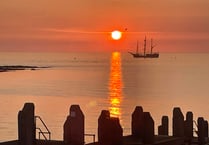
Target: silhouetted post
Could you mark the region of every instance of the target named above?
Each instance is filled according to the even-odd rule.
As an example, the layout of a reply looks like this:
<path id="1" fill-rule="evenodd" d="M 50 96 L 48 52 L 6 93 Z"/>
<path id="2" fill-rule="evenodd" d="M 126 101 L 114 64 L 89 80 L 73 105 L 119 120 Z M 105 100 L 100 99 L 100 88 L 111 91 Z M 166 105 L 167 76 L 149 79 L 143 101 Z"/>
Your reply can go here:
<path id="1" fill-rule="evenodd" d="M 123 131 L 119 121 L 119 118 L 110 118 L 111 126 L 110 127 L 110 131 L 114 130 L 113 131 L 112 138 L 112 145 L 121 145 L 122 144 L 123 136 Z"/>
<path id="2" fill-rule="evenodd" d="M 24 127 L 24 123 L 25 125 L 24 121 L 23 112 L 21 111 L 19 111 L 18 116 L 18 137 L 19 145 L 23 144 L 24 140 L 24 129 L 25 131 Z"/>
<path id="3" fill-rule="evenodd" d="M 110 120 L 110 112 L 107 110 L 102 110 L 102 111 L 98 120 L 98 140 L 100 143 L 104 143 L 109 141 L 110 140 L 109 137 L 110 139 L 109 135 L 108 130 L 109 125 L 108 120 Z"/>
<path id="4" fill-rule="evenodd" d="M 208 137 L 208 121 L 206 119 L 204 122 L 205 133 L 205 137 Z"/>
<path id="5" fill-rule="evenodd" d="M 203 145 L 205 142 L 205 134 L 204 121 L 203 117 L 199 117 L 197 123 L 198 121 L 198 143 L 199 145 Z"/>
<path id="6" fill-rule="evenodd" d="M 173 136 L 178 137 L 184 137 L 184 117 L 179 107 L 175 107 L 173 110 Z"/>
<path id="7" fill-rule="evenodd" d="M 144 115 L 144 132 L 143 136 L 142 141 L 144 144 L 150 144 L 154 143 L 154 121 L 151 116 L 149 112 L 145 112 L 143 113 Z"/>
<path id="8" fill-rule="evenodd" d="M 185 127 L 184 130 L 185 128 L 185 133 L 186 141 L 190 143 L 191 143 L 191 141 L 193 137 L 193 113 L 191 112 L 187 112 L 186 117 L 185 123 Z"/>
<path id="9" fill-rule="evenodd" d="M 35 108 L 33 103 L 25 103 L 23 108 L 22 111 L 19 111 L 18 116 L 18 136 L 19 144 L 22 145 L 35 145 L 36 143 L 36 133 L 35 131 L 36 127 L 35 123 L 34 108 Z"/>
<path id="10" fill-rule="evenodd" d="M 84 145 L 84 115 L 79 105 L 71 105 L 69 115 L 67 118 L 67 119 L 64 124 L 64 142 L 68 144 L 79 145 Z"/>
<path id="11" fill-rule="evenodd" d="M 136 106 L 136 107 L 133 113 L 132 114 L 132 125 L 131 123 L 132 136 L 142 139 L 144 130 L 143 127 L 144 129 L 143 118 L 144 118 L 143 113 L 143 108 L 140 106 Z"/>
<path id="12" fill-rule="evenodd" d="M 161 124 L 158 128 L 158 134 L 161 135 L 167 135 L 168 137 L 168 116 L 163 116 L 161 121 L 163 122 Z"/>
<path id="13" fill-rule="evenodd" d="M 110 115 L 109 111 L 106 110 L 102 110 L 101 114 L 98 120 L 98 141 L 100 145 L 121 145 L 122 143 L 123 131 L 119 122 L 119 119 L 117 118 L 111 118 Z"/>

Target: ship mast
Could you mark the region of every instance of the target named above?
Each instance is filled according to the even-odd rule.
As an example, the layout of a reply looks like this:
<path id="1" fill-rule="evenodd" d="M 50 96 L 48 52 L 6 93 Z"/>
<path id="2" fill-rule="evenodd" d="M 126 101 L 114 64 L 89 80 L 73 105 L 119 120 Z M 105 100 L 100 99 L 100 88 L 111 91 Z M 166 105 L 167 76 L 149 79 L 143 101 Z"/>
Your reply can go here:
<path id="1" fill-rule="evenodd" d="M 146 37 L 145 35 L 144 44 L 144 56 L 146 56 Z"/>
<path id="2" fill-rule="evenodd" d="M 151 39 L 151 54 L 152 54 L 154 46 L 153 45 L 153 39 Z"/>
<path id="3" fill-rule="evenodd" d="M 151 39 L 151 55 L 153 52 L 153 48 L 157 45 L 153 45 L 153 39 Z"/>
<path id="4" fill-rule="evenodd" d="M 137 40 L 137 45 L 136 54 L 138 54 L 138 42 Z"/>

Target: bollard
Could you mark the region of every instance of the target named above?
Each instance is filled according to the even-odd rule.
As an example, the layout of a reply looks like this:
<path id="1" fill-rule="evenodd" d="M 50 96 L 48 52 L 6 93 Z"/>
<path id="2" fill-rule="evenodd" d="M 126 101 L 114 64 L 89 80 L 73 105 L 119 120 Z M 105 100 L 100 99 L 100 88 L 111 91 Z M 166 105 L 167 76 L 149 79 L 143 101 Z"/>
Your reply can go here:
<path id="1" fill-rule="evenodd" d="M 18 116 L 18 141 L 19 145 L 24 144 L 23 141 L 24 143 L 24 132 L 23 134 L 24 131 L 22 130 L 26 130 L 24 128 L 24 123 L 25 125 L 23 117 L 23 112 L 21 111 L 19 111 Z"/>
<path id="2" fill-rule="evenodd" d="M 119 122 L 119 118 L 110 118 L 111 125 L 110 126 L 110 131 L 112 132 L 113 129 L 112 138 L 112 143 L 110 144 L 115 145 L 120 145 L 122 144 L 123 136 L 123 131 L 121 126 Z"/>
<path id="3" fill-rule="evenodd" d="M 123 131 L 119 122 L 119 120 L 118 118 L 114 118 L 110 117 L 110 115 L 109 111 L 106 110 L 102 110 L 101 114 L 98 120 L 98 141 L 100 145 L 121 145 L 122 143 Z"/>
<path id="4" fill-rule="evenodd" d="M 161 121 L 162 123 L 158 128 L 158 134 L 161 135 L 167 135 L 168 137 L 168 116 L 163 116 Z"/>
<path id="5" fill-rule="evenodd" d="M 142 141 L 144 144 L 150 144 L 154 143 L 154 121 L 151 116 L 149 112 L 145 112 L 143 113 L 144 115 L 144 131 Z"/>
<path id="6" fill-rule="evenodd" d="M 179 107 L 175 107 L 173 110 L 173 136 L 178 137 L 184 137 L 184 117 Z"/>
<path id="7" fill-rule="evenodd" d="M 143 113 L 143 108 L 140 106 L 136 106 L 136 107 L 133 113 L 132 114 L 132 122 L 131 126 L 132 136 L 137 137 L 137 138 L 142 139 L 143 135 L 144 127 L 143 121 L 144 123 L 143 118 L 144 118 Z"/>
<path id="8" fill-rule="evenodd" d="M 36 133 L 35 131 L 36 127 L 35 123 L 34 108 L 35 108 L 33 103 L 25 103 L 23 108 L 18 114 L 18 140 L 20 145 L 35 145 L 36 143 Z"/>
<path id="9" fill-rule="evenodd" d="M 110 112 L 107 110 L 102 110 L 101 114 L 98 120 L 98 140 L 100 143 L 104 143 L 109 141 L 110 139 L 108 131 L 108 125 L 109 127 L 108 121 L 110 118 Z"/>
<path id="10" fill-rule="evenodd" d="M 191 143 L 191 141 L 193 137 L 193 113 L 191 112 L 187 112 L 186 117 L 186 119 L 184 123 L 185 136 L 185 140 L 190 143 Z"/>
<path id="11" fill-rule="evenodd" d="M 67 119 L 64 124 L 64 142 L 69 145 L 69 144 L 78 145 L 84 145 L 84 115 L 79 105 L 71 105 L 69 115 L 67 118 Z"/>
<path id="12" fill-rule="evenodd" d="M 205 133 L 205 137 L 208 137 L 208 121 L 206 119 L 204 122 Z"/>
<path id="13" fill-rule="evenodd" d="M 203 145 L 205 142 L 205 133 L 204 122 L 204 118 L 203 117 L 199 117 L 197 123 L 198 121 L 198 143 L 199 145 Z"/>

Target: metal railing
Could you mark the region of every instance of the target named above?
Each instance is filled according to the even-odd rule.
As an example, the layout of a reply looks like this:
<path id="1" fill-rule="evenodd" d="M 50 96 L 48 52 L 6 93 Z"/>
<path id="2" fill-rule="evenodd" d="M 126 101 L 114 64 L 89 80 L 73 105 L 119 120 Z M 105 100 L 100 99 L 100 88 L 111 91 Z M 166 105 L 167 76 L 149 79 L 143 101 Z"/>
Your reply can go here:
<path id="1" fill-rule="evenodd" d="M 46 131 L 42 131 L 41 128 L 37 128 L 36 126 L 36 130 L 39 130 L 39 133 L 38 131 L 39 135 L 39 140 L 42 134 L 42 136 L 43 136 L 45 140 L 51 140 L 51 133 L 48 128 L 44 122 L 41 118 L 40 116 L 35 116 L 35 120 L 36 122 L 38 118 L 39 119 L 43 125 L 45 127 Z M 48 134 L 48 138 L 47 138 L 45 134 Z"/>
<path id="2" fill-rule="evenodd" d="M 93 143 L 95 143 L 95 134 L 83 134 L 86 136 L 92 136 L 93 138 Z"/>
<path id="3" fill-rule="evenodd" d="M 196 121 L 194 119 L 193 122 L 195 126 L 193 129 L 193 133 L 194 131 L 198 137 L 198 125 Z M 196 127 L 196 128 L 195 129 L 195 127 Z"/>

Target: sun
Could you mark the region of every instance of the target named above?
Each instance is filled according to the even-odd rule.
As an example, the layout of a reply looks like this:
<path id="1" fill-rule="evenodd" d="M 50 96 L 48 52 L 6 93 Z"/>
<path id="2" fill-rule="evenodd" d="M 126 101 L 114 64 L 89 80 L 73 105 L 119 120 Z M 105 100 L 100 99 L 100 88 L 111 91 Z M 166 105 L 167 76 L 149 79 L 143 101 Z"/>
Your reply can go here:
<path id="1" fill-rule="evenodd" d="M 122 35 L 122 32 L 118 31 L 119 30 L 115 30 L 111 32 L 111 35 L 112 39 L 117 40 L 121 39 Z"/>

